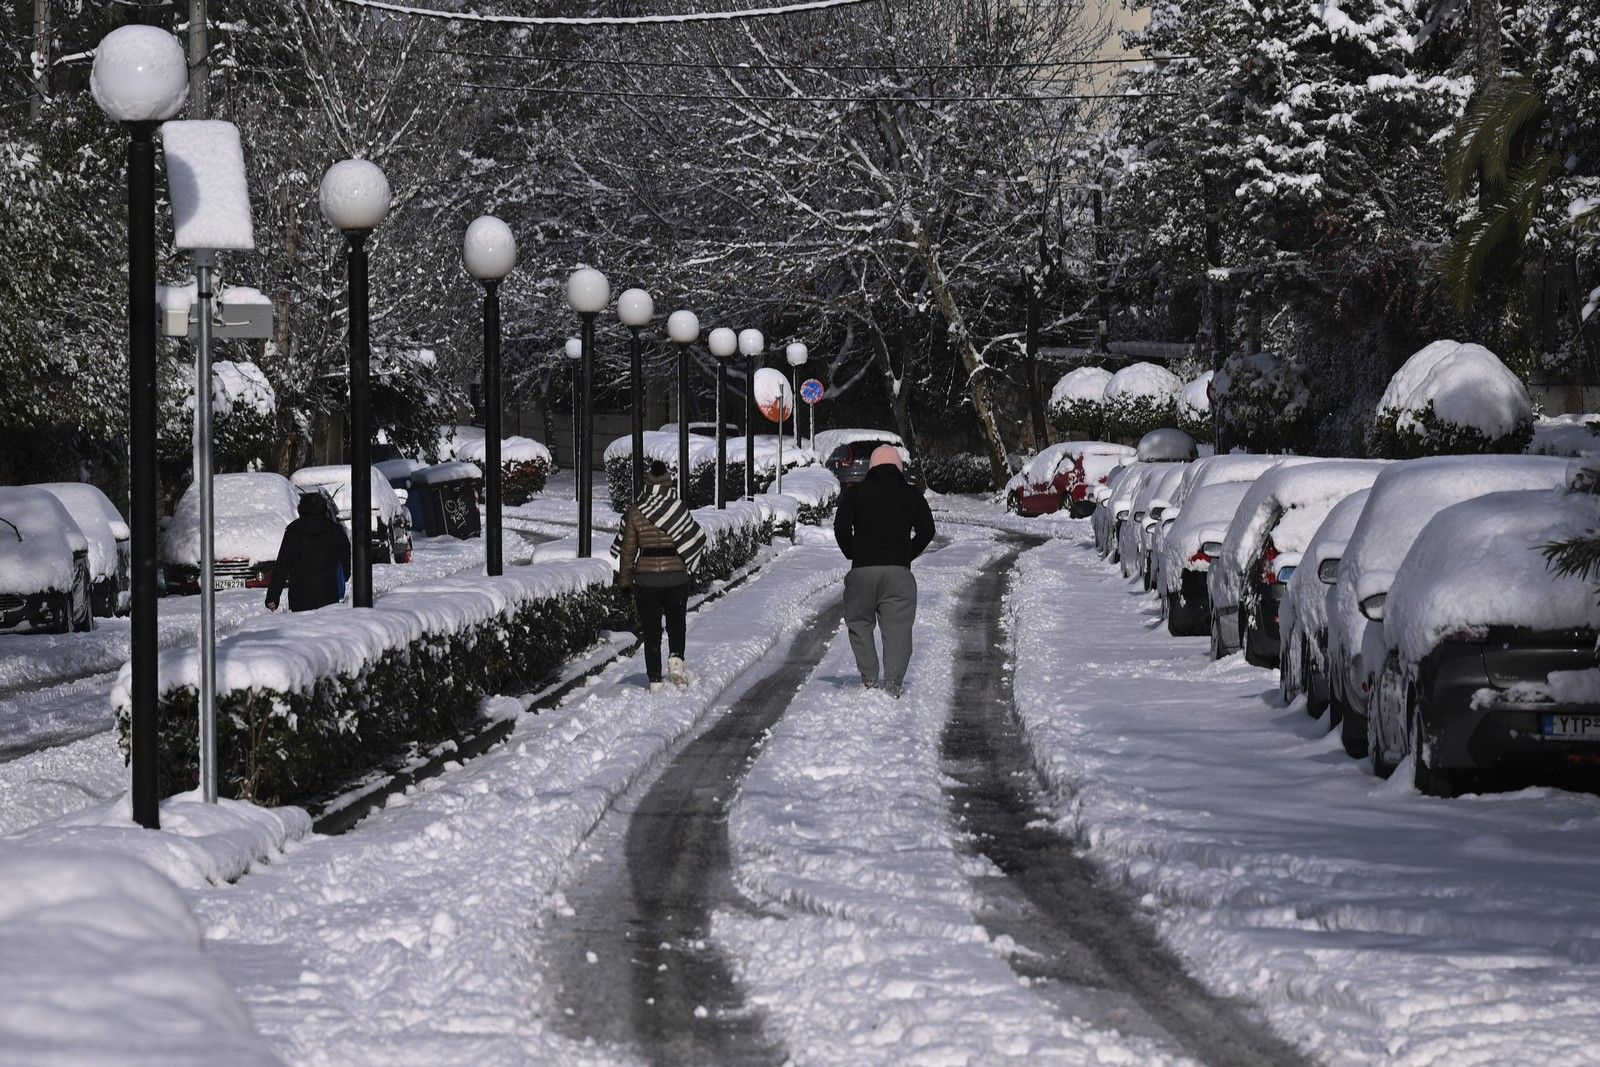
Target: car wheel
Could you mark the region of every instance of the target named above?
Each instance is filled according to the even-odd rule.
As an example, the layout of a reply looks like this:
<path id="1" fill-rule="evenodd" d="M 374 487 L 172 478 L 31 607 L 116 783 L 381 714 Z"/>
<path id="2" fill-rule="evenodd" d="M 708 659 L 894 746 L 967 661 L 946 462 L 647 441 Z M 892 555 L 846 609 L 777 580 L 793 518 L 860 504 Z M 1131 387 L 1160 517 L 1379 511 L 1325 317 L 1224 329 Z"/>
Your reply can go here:
<path id="1" fill-rule="evenodd" d="M 1220 660 L 1223 656 L 1220 635 L 1216 618 L 1213 614 L 1210 619 L 1209 626 L 1209 638 L 1208 653 L 1211 660 Z"/>
<path id="2" fill-rule="evenodd" d="M 1424 748 L 1421 730 L 1421 716 L 1414 707 L 1408 716 L 1408 734 L 1414 769 L 1414 785 L 1420 794 L 1436 797 L 1453 797 L 1459 793 L 1459 783 L 1452 773 L 1429 767 L 1424 757 Z"/>
<path id="3" fill-rule="evenodd" d="M 1008 511 L 1014 514 L 1020 513 L 1020 506 L 1017 494 L 1013 493 L 1007 496 L 1006 503 L 1006 507 Z"/>
<path id="4" fill-rule="evenodd" d="M 1364 759 L 1367 755 L 1367 731 L 1365 717 L 1356 715 L 1349 709 L 1344 709 L 1340 722 L 1341 741 L 1346 754 L 1354 759 Z"/>
<path id="5" fill-rule="evenodd" d="M 1383 711 L 1382 706 L 1374 707 L 1369 703 L 1369 714 L 1367 718 L 1367 750 L 1371 767 L 1375 775 L 1381 779 L 1389 779 L 1396 769 L 1396 763 L 1388 755 L 1381 730 Z"/>
<path id="6" fill-rule="evenodd" d="M 78 572 L 70 598 L 70 629 L 79 632 L 87 632 L 93 630 L 92 592 L 87 572 Z"/>

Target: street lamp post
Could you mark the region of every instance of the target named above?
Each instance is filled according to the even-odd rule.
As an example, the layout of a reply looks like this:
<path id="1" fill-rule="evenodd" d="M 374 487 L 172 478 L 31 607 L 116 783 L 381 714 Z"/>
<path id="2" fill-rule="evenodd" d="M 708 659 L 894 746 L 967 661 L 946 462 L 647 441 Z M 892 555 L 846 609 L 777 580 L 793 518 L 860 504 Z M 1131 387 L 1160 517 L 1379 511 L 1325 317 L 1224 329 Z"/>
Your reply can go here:
<path id="1" fill-rule="evenodd" d="M 754 383 L 757 362 L 764 350 L 764 338 L 760 331 L 755 329 L 747 329 L 739 333 L 738 344 L 740 353 L 745 356 L 747 379 L 745 414 L 746 454 L 745 483 L 745 496 L 753 500 L 755 489 L 755 418 L 756 410 Z"/>
<path id="2" fill-rule="evenodd" d="M 371 516 L 372 472 L 371 459 L 369 299 L 367 237 L 386 216 L 392 201 L 390 187 L 382 171 L 372 161 L 349 159 L 334 163 L 324 175 L 318 194 L 323 217 L 346 237 L 349 311 L 348 339 L 349 355 L 352 557 L 350 582 L 352 607 L 372 607 L 372 527 Z"/>
<path id="3" fill-rule="evenodd" d="M 726 469 L 726 443 L 725 410 L 727 406 L 727 366 L 738 350 L 738 337 L 732 329 L 718 328 L 711 331 L 708 337 L 708 345 L 717 362 L 716 387 L 716 446 L 715 503 L 718 510 L 726 507 L 728 493 Z"/>
<path id="4" fill-rule="evenodd" d="M 582 484 L 577 475 L 581 448 L 582 430 L 580 414 L 581 410 L 581 361 L 583 349 L 581 338 L 571 336 L 565 343 L 564 352 L 571 364 L 572 444 L 572 459 L 574 474 L 575 500 L 582 500 Z"/>
<path id="5" fill-rule="evenodd" d="M 697 316 L 692 311 L 680 310 L 670 314 L 667 324 L 669 337 L 679 345 L 677 392 L 678 422 L 678 475 L 679 495 L 685 506 L 689 504 L 690 459 L 689 454 L 690 393 L 689 384 L 689 347 L 699 338 L 700 326 Z"/>
<path id="6" fill-rule="evenodd" d="M 580 487 L 578 499 L 579 513 L 578 558 L 590 558 L 592 549 L 593 483 L 592 458 L 593 430 L 592 398 L 595 318 L 610 301 L 610 283 L 600 271 L 586 267 L 572 272 L 567 283 L 567 296 L 569 304 L 580 316 L 581 330 L 580 388 L 581 420 L 578 465 Z"/>
<path id="7" fill-rule="evenodd" d="M 642 289 L 633 288 L 625 291 L 618 297 L 618 318 L 630 330 L 631 444 L 631 486 L 633 499 L 638 499 L 644 489 L 644 399 L 641 330 L 649 324 L 654 314 L 653 298 Z"/>
<path id="8" fill-rule="evenodd" d="M 484 286 L 484 366 L 483 373 L 486 432 L 485 475 L 486 518 L 485 529 L 485 568 L 489 577 L 502 574 L 502 426 L 499 285 L 515 266 L 517 257 L 516 242 L 510 228 L 495 216 L 481 216 L 469 225 L 464 238 L 463 257 L 466 268 Z"/>
<path id="9" fill-rule="evenodd" d="M 91 95 L 108 118 L 126 125 L 130 136 L 127 154 L 128 194 L 130 529 L 131 577 L 130 734 L 131 798 L 134 819 L 144 828 L 159 829 L 157 634 L 157 563 L 158 537 L 156 454 L 157 398 L 156 373 L 156 291 L 154 130 L 157 124 L 178 114 L 188 96 L 187 63 L 182 45 L 172 35 L 149 25 L 126 25 L 107 34 L 98 44 L 91 74 Z"/>
<path id="10" fill-rule="evenodd" d="M 792 386 L 792 394 L 794 398 L 793 419 L 793 428 L 795 447 L 799 449 L 801 439 L 799 413 L 799 378 L 800 368 L 806 364 L 809 355 L 807 346 L 800 342 L 793 342 L 787 346 L 785 353 L 786 361 L 791 368 Z"/>

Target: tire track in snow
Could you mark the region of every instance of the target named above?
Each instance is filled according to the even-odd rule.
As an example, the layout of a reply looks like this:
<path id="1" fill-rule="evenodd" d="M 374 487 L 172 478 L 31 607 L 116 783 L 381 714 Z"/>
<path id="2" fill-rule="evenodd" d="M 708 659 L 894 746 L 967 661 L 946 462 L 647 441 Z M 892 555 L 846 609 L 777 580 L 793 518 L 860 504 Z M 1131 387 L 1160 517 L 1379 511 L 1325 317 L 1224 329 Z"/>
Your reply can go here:
<path id="1" fill-rule="evenodd" d="M 622 856 L 621 862 L 604 861 L 569 892 L 575 911 L 555 928 L 561 1011 L 578 1036 L 613 1043 L 628 1042 L 654 1064 L 783 1064 L 788 1055 L 764 1035 L 760 1016 L 749 1009 L 725 959 L 709 939 L 711 915 L 717 908 L 749 909 L 732 885 L 726 812 L 763 740 L 823 655 L 843 616 L 836 600 L 794 637 L 776 668 L 768 661 L 753 668 L 762 676 L 740 692 L 712 726 L 684 747 L 637 802 L 624 828 L 596 834 L 596 852 Z M 590 946 L 612 947 L 602 958 Z"/>
<path id="2" fill-rule="evenodd" d="M 1180 1052 L 1214 1065 L 1291 1065 L 1308 1063 L 1305 1056 L 1231 1001 L 1208 993 L 1160 941 L 1157 932 L 1122 892 L 1104 882 L 1089 859 L 1055 829 L 1039 799 L 1043 785 L 1013 704 L 1009 641 L 1002 619 L 1006 589 L 1016 557 L 1014 552 L 986 568 L 968 587 L 958 616 L 961 639 L 952 712 L 942 740 L 951 814 L 972 849 L 1000 872 L 974 881 L 985 904 L 977 917 L 995 938 L 1008 937 L 1019 947 L 1009 958 L 1014 971 L 1065 1014 L 1108 1024 L 1128 1034 L 1170 1040 Z"/>

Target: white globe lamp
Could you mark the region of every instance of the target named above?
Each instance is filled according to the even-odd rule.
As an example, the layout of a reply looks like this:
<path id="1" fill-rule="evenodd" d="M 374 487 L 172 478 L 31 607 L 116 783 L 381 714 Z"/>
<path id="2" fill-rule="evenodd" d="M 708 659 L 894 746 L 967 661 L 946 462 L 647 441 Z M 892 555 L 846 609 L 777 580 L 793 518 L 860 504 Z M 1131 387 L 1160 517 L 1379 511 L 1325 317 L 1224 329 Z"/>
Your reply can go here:
<path id="1" fill-rule="evenodd" d="M 572 309 L 582 315 L 595 315 L 604 310 L 610 300 L 610 285 L 605 275 L 594 268 L 585 267 L 572 272 L 567 283 L 567 299 Z"/>
<path id="2" fill-rule="evenodd" d="M 712 330 L 708 337 L 708 345 L 713 355 L 720 360 L 727 360 L 737 354 L 739 347 L 738 336 L 733 330 L 724 327 Z"/>
<path id="3" fill-rule="evenodd" d="M 785 352 L 786 362 L 792 367 L 801 367 L 808 361 L 808 347 L 804 344 L 797 341 L 788 345 Z"/>
<path id="4" fill-rule="evenodd" d="M 497 282 L 505 278 L 517 264 L 517 247 L 513 233 L 507 224 L 495 216 L 485 215 L 474 220 L 467 228 L 463 242 L 463 261 L 469 273 L 481 282 Z"/>
<path id="5" fill-rule="evenodd" d="M 649 293 L 641 289 L 631 288 L 623 292 L 618 299 L 618 318 L 625 326 L 635 330 L 648 326 L 654 316 L 654 303 Z"/>
<path id="6" fill-rule="evenodd" d="M 569 337 L 565 343 L 564 350 L 566 357 L 572 360 L 577 360 L 581 358 L 582 354 L 582 342 L 580 338 L 574 337 Z"/>
<path id="7" fill-rule="evenodd" d="M 388 181 L 380 168 L 370 161 L 361 159 L 348 159 L 333 164 L 324 175 L 319 190 L 319 201 L 322 214 L 328 223 L 341 231 L 353 232 L 371 231 L 384 220 L 392 204 L 392 194 Z"/>
<path id="8" fill-rule="evenodd" d="M 761 355 L 764 349 L 764 338 L 761 332 L 755 329 L 746 329 L 738 334 L 738 347 L 741 354 L 753 358 Z"/>
<path id="9" fill-rule="evenodd" d="M 700 326 L 697 316 L 692 311 L 680 310 L 669 315 L 667 326 L 668 334 L 673 341 L 681 345 L 693 344 L 699 338 Z"/>
<path id="10" fill-rule="evenodd" d="M 95 51 L 90 80 L 91 94 L 96 103 L 109 118 L 122 122 L 157 122 L 172 118 L 181 110 L 188 97 L 188 67 L 184 46 L 171 34 L 152 25 L 130 24 L 115 29 L 101 39 Z"/>

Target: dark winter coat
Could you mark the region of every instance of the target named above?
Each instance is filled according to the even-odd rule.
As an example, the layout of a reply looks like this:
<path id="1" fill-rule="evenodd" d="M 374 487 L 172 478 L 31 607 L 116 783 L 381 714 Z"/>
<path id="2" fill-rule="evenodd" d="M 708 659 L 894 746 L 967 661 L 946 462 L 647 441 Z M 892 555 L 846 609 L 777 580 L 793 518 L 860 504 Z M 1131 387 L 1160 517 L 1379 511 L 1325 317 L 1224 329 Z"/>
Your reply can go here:
<path id="1" fill-rule="evenodd" d="M 861 482 L 844 490 L 836 512 L 834 530 L 838 546 L 854 567 L 883 566 L 909 566 L 927 547 L 935 533 L 931 511 L 922 492 L 908 483 L 900 469 L 891 464 L 882 464 L 871 469 Z"/>
<path id="2" fill-rule="evenodd" d="M 342 566 L 347 576 L 350 572 L 351 550 L 349 540 L 341 524 L 331 518 L 313 515 L 296 518 L 286 528 L 274 566 L 266 599 L 269 603 L 278 602 L 284 589 L 288 588 L 290 609 L 295 612 L 310 610 L 334 603 L 340 600 L 337 569 Z"/>

